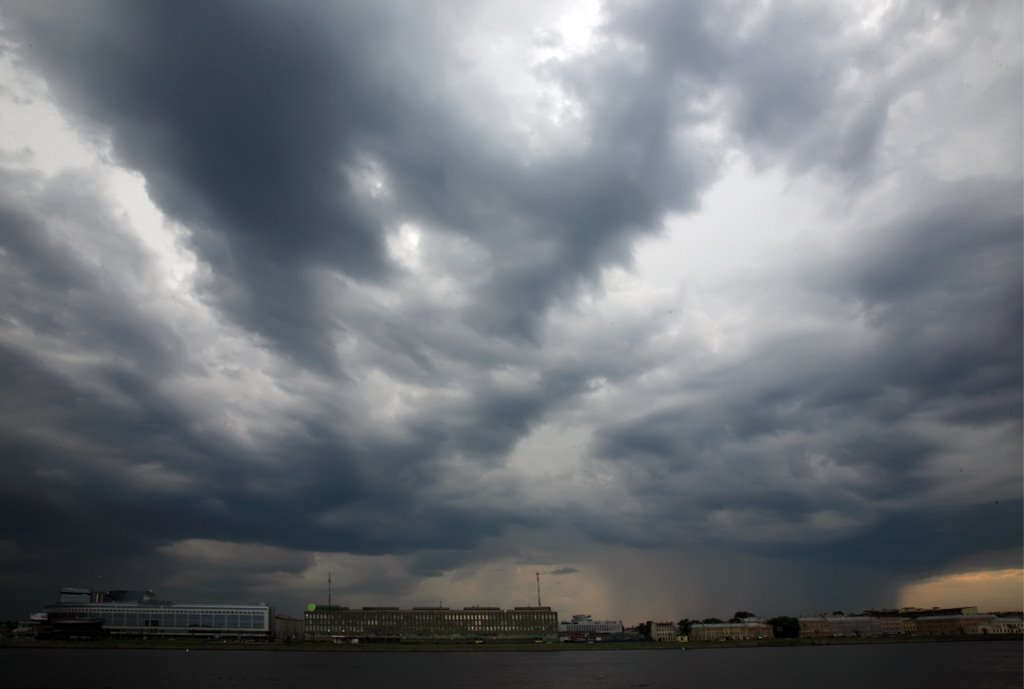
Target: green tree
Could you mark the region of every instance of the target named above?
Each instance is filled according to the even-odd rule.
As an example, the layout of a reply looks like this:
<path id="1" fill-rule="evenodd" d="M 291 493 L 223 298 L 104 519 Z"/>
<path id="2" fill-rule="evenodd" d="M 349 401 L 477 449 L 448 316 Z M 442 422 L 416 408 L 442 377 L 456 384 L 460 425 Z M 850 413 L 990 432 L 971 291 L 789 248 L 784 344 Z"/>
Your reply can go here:
<path id="1" fill-rule="evenodd" d="M 776 638 L 798 638 L 800 634 L 800 624 L 797 618 L 786 616 L 780 616 L 769 619 L 768 622 L 772 627 Z"/>
<path id="2" fill-rule="evenodd" d="M 688 618 L 683 618 L 678 623 L 680 635 L 684 635 L 685 636 L 690 634 L 692 626 L 696 621 Z"/>
<path id="3" fill-rule="evenodd" d="M 723 622 L 721 619 L 710 617 L 712 618 L 706 618 L 702 620 L 702 624 L 720 624 Z"/>

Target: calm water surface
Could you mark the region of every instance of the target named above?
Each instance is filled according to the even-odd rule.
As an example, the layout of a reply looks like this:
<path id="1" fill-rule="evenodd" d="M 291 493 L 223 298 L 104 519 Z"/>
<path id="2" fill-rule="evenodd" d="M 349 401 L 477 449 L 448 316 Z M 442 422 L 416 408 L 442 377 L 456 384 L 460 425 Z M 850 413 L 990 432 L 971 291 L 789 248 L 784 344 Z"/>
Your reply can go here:
<path id="1" fill-rule="evenodd" d="M 732 648 L 679 651 L 434 652 L 347 652 L 222 651 L 70 649 L 0 649 L 1 682 L 4 687 L 222 688 L 304 687 L 357 688 L 521 688 L 546 687 L 591 689 L 620 688 L 715 688 L 778 687 L 786 689 L 898 688 L 959 689 L 1022 687 L 1022 643 L 1009 641 L 830 646 L 783 648 Z"/>

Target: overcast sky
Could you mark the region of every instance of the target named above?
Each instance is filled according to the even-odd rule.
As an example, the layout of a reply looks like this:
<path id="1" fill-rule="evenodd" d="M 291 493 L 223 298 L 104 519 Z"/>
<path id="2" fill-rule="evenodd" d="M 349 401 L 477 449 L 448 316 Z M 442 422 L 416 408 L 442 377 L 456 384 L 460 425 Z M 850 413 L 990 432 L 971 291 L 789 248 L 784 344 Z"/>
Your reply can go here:
<path id="1" fill-rule="evenodd" d="M 542 598 L 561 613 L 634 621 L 753 612 L 798 614 L 903 604 L 1022 607 L 1022 3 L 568 2 L 53 2 L 22 0 L 0 4 L 0 613 L 9 618 L 41 609 L 62 587 L 149 588 L 180 602 L 269 602 L 290 613 L 326 598 L 330 571 L 335 604 L 520 606 L 537 602 L 534 573 L 541 572 Z"/>

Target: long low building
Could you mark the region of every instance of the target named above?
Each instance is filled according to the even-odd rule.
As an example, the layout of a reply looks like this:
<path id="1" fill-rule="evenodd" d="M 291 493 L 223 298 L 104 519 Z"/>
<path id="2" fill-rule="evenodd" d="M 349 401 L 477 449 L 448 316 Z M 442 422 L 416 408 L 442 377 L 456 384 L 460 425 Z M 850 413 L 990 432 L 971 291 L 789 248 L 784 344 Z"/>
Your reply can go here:
<path id="1" fill-rule="evenodd" d="M 83 630 L 117 636 L 174 637 L 228 637 L 240 639 L 271 639 L 273 631 L 273 611 L 268 605 L 204 604 L 177 604 L 156 599 L 150 591 L 137 591 L 90 592 L 86 590 L 63 589 L 58 602 L 45 606 L 41 621 L 41 630 L 44 634 L 59 635 L 71 635 Z"/>
<path id="2" fill-rule="evenodd" d="M 304 616 L 305 639 L 309 641 L 330 641 L 334 642 L 388 640 L 432 641 L 495 640 L 556 640 L 558 632 L 557 613 L 549 607 L 517 607 L 510 610 L 503 610 L 497 607 L 471 607 L 460 609 L 441 607 L 420 607 L 409 609 L 394 607 L 368 607 L 353 609 L 347 607 L 310 604 Z"/>
<path id="3" fill-rule="evenodd" d="M 740 622 L 736 623 L 692 623 L 689 638 L 692 641 L 754 640 L 774 638 L 774 631 L 771 625 L 761 622 Z"/>
<path id="4" fill-rule="evenodd" d="M 800 636 L 806 638 L 893 636 L 897 635 L 920 636 L 1011 634 L 1021 633 L 1020 619 L 1012 616 L 1002 617 L 992 614 L 977 613 L 974 607 L 964 608 L 940 609 L 944 614 L 938 615 L 922 615 L 920 609 L 900 610 L 898 615 L 893 615 L 894 611 L 870 611 L 870 615 L 847 616 L 843 615 L 825 615 L 799 618 Z"/>
<path id="5" fill-rule="evenodd" d="M 800 637 L 805 638 L 855 637 L 869 637 L 880 636 L 884 634 L 904 634 L 905 630 L 901 620 L 895 617 L 895 625 L 890 618 L 882 618 L 860 615 L 856 616 L 836 615 L 825 616 L 805 617 L 799 618 L 800 630 Z"/>
<path id="6" fill-rule="evenodd" d="M 916 619 L 917 631 L 919 635 L 926 636 L 959 635 L 965 634 L 974 635 L 1006 633 L 1005 626 L 1000 624 L 1000 619 L 990 614 L 971 614 L 969 615 L 951 615 L 921 616 Z"/>

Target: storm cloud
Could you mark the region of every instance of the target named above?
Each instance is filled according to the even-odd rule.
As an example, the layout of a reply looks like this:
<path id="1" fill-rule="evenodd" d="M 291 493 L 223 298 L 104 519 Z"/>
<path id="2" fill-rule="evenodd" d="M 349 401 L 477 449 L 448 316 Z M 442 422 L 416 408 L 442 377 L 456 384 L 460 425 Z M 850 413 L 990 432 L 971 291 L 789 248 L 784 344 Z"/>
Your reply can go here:
<path id="1" fill-rule="evenodd" d="M 46 603 L 59 585 L 145 586 L 182 600 L 240 595 L 292 609 L 321 597 L 327 571 L 351 604 L 529 604 L 538 571 L 545 577 L 545 599 L 562 612 L 626 618 L 720 615 L 731 607 L 779 613 L 893 604 L 902 586 L 937 574 L 1020 565 L 1023 285 L 1021 8 L 1013 3 L 882 6 L 664 2 L 556 4 L 527 13 L 515 4 L 214 2 L 203 5 L 91 1 L 82 3 L 12 2 L 1 5 L 0 108 L 11 113 L 0 144 L 0 473 L 0 605 L 13 617 Z M 720 573 L 755 565 L 763 580 Z"/>

